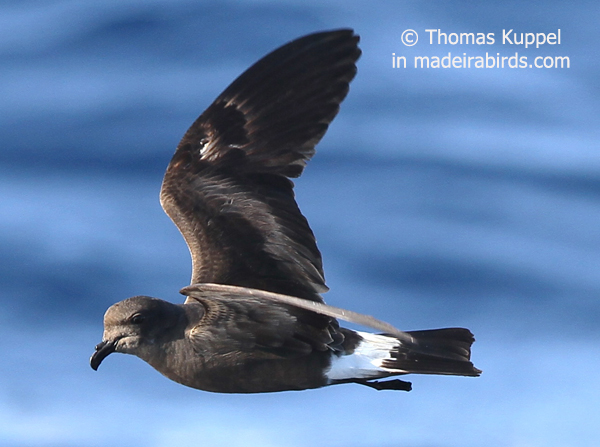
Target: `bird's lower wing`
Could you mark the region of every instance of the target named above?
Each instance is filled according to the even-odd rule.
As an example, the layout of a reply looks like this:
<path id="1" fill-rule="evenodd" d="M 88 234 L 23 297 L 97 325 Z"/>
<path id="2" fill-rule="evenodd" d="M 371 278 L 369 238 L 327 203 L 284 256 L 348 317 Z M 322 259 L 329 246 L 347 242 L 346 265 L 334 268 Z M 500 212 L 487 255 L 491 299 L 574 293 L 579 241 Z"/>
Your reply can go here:
<path id="1" fill-rule="evenodd" d="M 411 344 L 416 343 L 414 339 L 409 333 L 399 330 L 390 324 L 370 316 L 321 303 L 291 296 L 256 289 L 227 285 L 207 283 L 193 284 L 180 290 L 183 295 L 194 298 L 207 299 L 216 294 L 220 295 L 227 294 L 229 299 L 235 299 L 236 295 L 241 298 L 250 296 L 259 299 L 271 301 L 292 306 L 341 320 L 378 330 L 394 336 L 400 340 Z"/>

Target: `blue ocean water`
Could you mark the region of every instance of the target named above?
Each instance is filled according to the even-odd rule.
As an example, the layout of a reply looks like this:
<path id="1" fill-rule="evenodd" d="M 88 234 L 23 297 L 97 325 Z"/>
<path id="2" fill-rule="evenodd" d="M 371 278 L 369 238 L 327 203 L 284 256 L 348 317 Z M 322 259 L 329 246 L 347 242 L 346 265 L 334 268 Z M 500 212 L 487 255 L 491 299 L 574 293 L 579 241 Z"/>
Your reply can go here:
<path id="1" fill-rule="evenodd" d="M 0 289 L 0 446 L 315 446 L 595 446 L 600 436 L 598 405 L 600 401 L 600 122 L 598 4 L 591 2 L 408 2 L 252 2 L 134 1 L 90 3 L 68 1 L 0 3 Z M 179 301 L 178 289 L 189 283 L 190 261 L 185 243 L 158 203 L 159 184 L 175 147 L 188 126 L 237 75 L 270 50 L 305 33 L 348 26 L 361 35 L 362 58 L 348 98 L 301 179 L 295 181 L 298 201 L 316 234 L 324 258 L 328 303 L 377 316 L 405 330 L 466 325 L 477 335 L 472 360 L 485 372 L 479 379 L 412 376 L 412 393 L 388 393 L 350 385 L 311 391 L 249 396 L 216 395 L 185 388 L 165 379 L 137 358 L 122 355 L 109 357 L 95 373 L 87 361 L 102 333 L 102 316 L 108 305 L 138 293 Z M 570 68 L 392 68 L 392 55 L 482 57 L 491 56 L 569 57 Z M 427 28 L 449 33 L 495 33 L 495 45 L 429 45 Z M 527 48 L 501 43 L 503 31 L 561 34 L 561 44 Z M 407 48 L 400 40 L 406 28 L 419 32 L 419 43 Z"/>

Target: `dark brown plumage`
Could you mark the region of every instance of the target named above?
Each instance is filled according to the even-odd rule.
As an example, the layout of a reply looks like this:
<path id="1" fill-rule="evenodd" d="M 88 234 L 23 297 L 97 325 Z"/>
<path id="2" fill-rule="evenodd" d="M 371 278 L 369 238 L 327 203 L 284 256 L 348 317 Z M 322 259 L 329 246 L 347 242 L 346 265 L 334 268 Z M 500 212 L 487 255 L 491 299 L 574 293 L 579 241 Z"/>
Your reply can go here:
<path id="1" fill-rule="evenodd" d="M 313 233 L 294 200 L 293 185 L 286 177 L 298 177 L 315 151 L 315 146 L 325 133 L 329 124 L 334 118 L 356 72 L 355 61 L 359 58 L 358 39 L 349 29 L 335 32 L 314 34 L 287 44 L 263 58 L 234 81 L 193 124 L 183 137 L 166 172 L 161 193 L 161 204 L 183 234 L 192 254 L 193 266 L 192 283 L 212 282 L 249 287 L 321 301 L 319 294 L 326 291 L 321 259 Z"/>
<path id="2" fill-rule="evenodd" d="M 355 63 L 359 56 L 358 37 L 350 29 L 312 34 L 296 40 L 270 53 L 237 78 L 190 127 L 179 144 L 165 174 L 160 197 L 163 208 L 183 234 L 192 255 L 192 285 L 181 290 L 188 297 L 182 306 L 153 298 L 136 296 L 115 304 L 106 312 L 104 337 L 90 361 L 94 370 L 112 351 L 137 355 L 169 378 L 189 386 L 210 391 L 247 393 L 305 389 L 338 383 L 357 382 L 378 389 L 410 389 L 410 384 L 399 380 L 375 383 L 374 379 L 409 373 L 444 374 L 475 376 L 481 373 L 470 363 L 470 347 L 474 339 L 469 330 L 457 328 L 405 333 L 373 318 L 325 305 L 320 294 L 326 291 L 321 256 L 310 228 L 296 203 L 290 178 L 298 177 L 338 111 L 356 71 Z M 338 319 L 356 322 L 387 333 L 380 335 L 357 332 L 339 327 Z"/>

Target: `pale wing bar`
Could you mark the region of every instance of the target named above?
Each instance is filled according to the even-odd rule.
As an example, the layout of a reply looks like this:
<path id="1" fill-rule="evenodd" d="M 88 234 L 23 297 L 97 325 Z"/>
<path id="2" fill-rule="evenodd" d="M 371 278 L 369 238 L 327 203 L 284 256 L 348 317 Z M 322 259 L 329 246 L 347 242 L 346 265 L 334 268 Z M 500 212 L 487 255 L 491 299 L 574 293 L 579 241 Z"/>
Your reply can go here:
<path id="1" fill-rule="evenodd" d="M 218 284 L 203 283 L 201 284 L 195 284 L 182 288 L 180 291 L 183 295 L 205 299 L 210 299 L 211 294 L 220 293 L 226 293 L 233 296 L 246 297 L 251 296 L 257 298 L 293 306 L 327 316 L 349 322 L 357 324 L 390 334 L 402 341 L 407 343 L 414 344 L 415 340 L 409 333 L 399 330 L 392 325 L 371 316 L 332 306 L 319 302 L 311 301 L 291 296 L 249 288 Z"/>

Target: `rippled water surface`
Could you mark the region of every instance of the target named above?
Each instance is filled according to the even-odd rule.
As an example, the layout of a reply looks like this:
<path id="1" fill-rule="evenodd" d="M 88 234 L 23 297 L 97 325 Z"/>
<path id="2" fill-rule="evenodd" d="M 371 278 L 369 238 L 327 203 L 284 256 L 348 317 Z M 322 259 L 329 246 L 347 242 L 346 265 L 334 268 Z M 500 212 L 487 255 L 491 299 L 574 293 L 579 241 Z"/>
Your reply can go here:
<path id="1" fill-rule="evenodd" d="M 598 5 L 592 2 L 563 3 L 381 2 L 214 2 L 125 0 L 118 2 L 4 2 L 0 6 L 0 338 L 0 446 L 383 446 L 443 446 L 592 447 L 599 441 L 600 363 L 600 92 L 598 88 Z M 362 58 L 348 98 L 296 188 L 298 201 L 316 234 L 325 261 L 329 303 L 378 316 L 405 330 L 464 325 L 476 334 L 472 360 L 485 372 L 480 378 L 414 377 L 412 393 L 379 392 L 350 385 L 311 391 L 249 396 L 216 395 L 185 388 L 163 378 L 137 357 L 111 355 L 97 373 L 89 369 L 88 358 L 102 334 L 102 315 L 108 306 L 130 295 L 145 294 L 179 301 L 178 289 L 189 282 L 190 260 L 184 242 L 157 202 L 163 172 L 183 132 L 230 81 L 268 51 L 304 33 L 351 26 L 361 35 Z M 569 57 L 570 69 L 392 68 L 392 55 L 483 57 L 492 56 Z M 494 45 L 430 45 L 426 28 L 448 33 L 495 33 Z M 554 33 L 561 29 L 561 44 L 526 48 L 502 42 L 502 29 L 522 33 Z M 400 39 L 405 29 L 414 29 L 421 36 L 416 46 L 405 47 Z"/>

